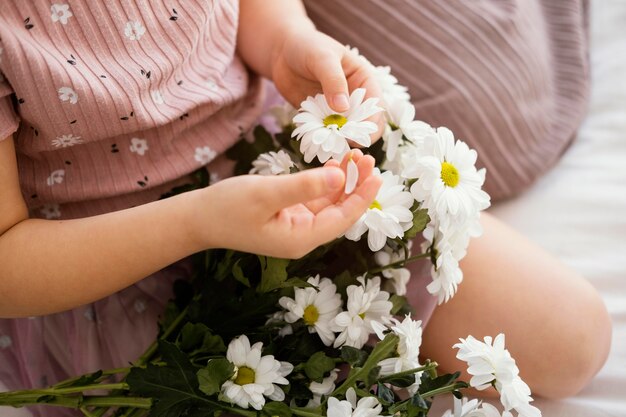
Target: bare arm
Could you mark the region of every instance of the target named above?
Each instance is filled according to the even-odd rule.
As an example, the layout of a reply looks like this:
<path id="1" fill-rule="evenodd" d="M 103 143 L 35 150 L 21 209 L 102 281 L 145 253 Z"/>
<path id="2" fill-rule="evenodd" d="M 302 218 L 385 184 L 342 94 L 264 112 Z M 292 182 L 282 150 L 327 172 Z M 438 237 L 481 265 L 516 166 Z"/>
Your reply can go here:
<path id="1" fill-rule="evenodd" d="M 0 317 L 43 314 L 62 310 L 96 300 L 121 289 L 181 258 L 202 249 L 190 236 L 189 214 L 198 194 L 190 193 L 126 210 L 83 219 L 50 221 L 28 218 L 26 206 L 19 189 L 13 140 L 9 139 L 0 142 L 0 238 Z"/>
<path id="2" fill-rule="evenodd" d="M 47 314 L 72 308 L 104 297 L 126 287 L 177 260 L 203 249 L 222 247 L 286 258 L 296 258 L 343 233 L 365 210 L 375 197 L 381 180 L 370 175 L 374 161 L 369 157 L 363 157 L 359 162 L 363 179 L 355 193 L 344 199 L 337 194 L 344 182 L 343 172 L 337 168 L 323 168 L 280 177 L 242 176 L 231 178 L 209 187 L 122 211 L 75 220 L 49 220 L 29 219 L 19 186 L 13 141 L 9 138 L 0 142 L 0 317 L 14 317 Z M 304 211 L 302 203 L 316 203 L 314 209 Z"/>

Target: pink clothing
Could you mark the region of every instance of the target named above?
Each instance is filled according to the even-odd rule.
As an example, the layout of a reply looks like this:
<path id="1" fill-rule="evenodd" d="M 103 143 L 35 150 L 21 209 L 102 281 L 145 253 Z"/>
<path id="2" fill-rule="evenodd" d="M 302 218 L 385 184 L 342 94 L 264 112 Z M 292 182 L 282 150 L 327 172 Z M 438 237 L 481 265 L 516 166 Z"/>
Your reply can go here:
<path id="1" fill-rule="evenodd" d="M 21 188 L 33 216 L 48 218 L 73 218 L 113 211 L 152 201 L 181 181 L 182 177 L 208 163 L 235 143 L 242 131 L 247 130 L 258 117 L 262 103 L 259 78 L 250 76 L 235 51 L 239 3 L 222 0 L 174 3 L 135 1 L 114 2 L 77 0 L 64 5 L 44 1 L 0 0 L 0 69 L 6 80 L 0 83 L 0 139 L 15 133 Z M 14 93 L 15 107 L 9 96 Z"/>
<path id="2" fill-rule="evenodd" d="M 14 133 L 22 192 L 33 217 L 56 218 L 83 217 L 122 209 L 152 201 L 175 186 L 188 181 L 188 174 L 205 165 L 212 174 L 228 175 L 227 165 L 220 156 L 257 120 L 263 106 L 263 89 L 259 78 L 250 75 L 235 52 L 239 2 L 222 0 L 171 2 L 124 0 L 115 3 L 102 0 L 70 0 L 65 4 L 51 4 L 47 1 L 0 0 L 0 141 Z M 190 276 L 189 264 L 183 261 L 105 299 L 73 310 L 49 316 L 12 320 L 0 319 L 0 390 L 47 386 L 75 374 L 124 365 L 137 358 L 157 336 L 157 319 L 171 295 L 173 280 Z M 55 408 L 32 408 L 33 416 L 77 415 L 81 413 Z M 29 410 L 0 409 L 0 416 L 30 415 Z"/>

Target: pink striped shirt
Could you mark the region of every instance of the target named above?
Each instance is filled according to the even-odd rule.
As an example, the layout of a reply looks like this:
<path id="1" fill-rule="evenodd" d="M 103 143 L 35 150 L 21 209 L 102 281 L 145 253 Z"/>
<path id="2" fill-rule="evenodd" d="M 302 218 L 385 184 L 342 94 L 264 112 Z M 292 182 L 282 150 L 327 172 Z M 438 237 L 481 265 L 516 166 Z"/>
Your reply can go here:
<path id="1" fill-rule="evenodd" d="M 117 210 L 151 201 L 186 179 L 187 175 L 222 154 L 259 117 L 262 101 L 259 79 L 250 75 L 235 52 L 239 3 L 223 0 L 173 2 L 138 0 L 68 0 L 66 4 L 52 4 L 48 1 L 0 0 L 0 139 L 15 133 L 20 182 L 24 197 L 34 217 L 55 218 L 74 218 Z"/>

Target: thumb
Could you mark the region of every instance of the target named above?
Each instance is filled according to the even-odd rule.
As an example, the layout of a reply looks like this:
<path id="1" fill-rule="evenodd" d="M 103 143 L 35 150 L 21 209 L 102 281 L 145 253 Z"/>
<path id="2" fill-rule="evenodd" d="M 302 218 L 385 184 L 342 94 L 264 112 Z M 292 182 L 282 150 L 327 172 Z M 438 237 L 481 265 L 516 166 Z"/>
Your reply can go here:
<path id="1" fill-rule="evenodd" d="M 327 53 L 315 61 L 311 70 L 313 74 L 321 84 L 323 92 L 327 101 L 332 109 L 337 112 L 343 112 L 349 110 L 348 82 L 339 57 L 332 53 Z"/>
<path id="2" fill-rule="evenodd" d="M 272 203 L 273 207 L 276 211 L 300 203 L 304 203 L 321 197 L 330 193 L 335 193 L 344 186 L 345 180 L 345 176 L 342 170 L 336 167 L 326 167 L 320 168 L 310 169 L 299 173 L 274 177 L 267 184 L 269 189 L 265 191 L 270 195 L 273 195 Z"/>

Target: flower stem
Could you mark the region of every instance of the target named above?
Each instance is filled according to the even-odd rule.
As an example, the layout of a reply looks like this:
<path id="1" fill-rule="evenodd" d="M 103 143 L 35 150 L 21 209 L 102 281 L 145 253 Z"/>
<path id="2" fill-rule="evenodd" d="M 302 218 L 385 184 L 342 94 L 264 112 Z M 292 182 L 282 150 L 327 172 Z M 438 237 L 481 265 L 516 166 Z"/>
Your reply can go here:
<path id="1" fill-rule="evenodd" d="M 427 392 L 421 395 L 422 398 L 435 397 L 433 396 L 439 395 L 445 393 L 452 392 L 458 390 L 458 389 L 467 388 L 467 384 L 463 382 L 454 382 L 456 383 L 450 385 L 438 388 Z"/>
<path id="2" fill-rule="evenodd" d="M 388 269 L 394 269 L 402 267 L 411 262 L 416 260 L 430 257 L 430 252 L 426 252 L 421 254 L 414 255 L 408 258 L 398 261 L 392 263 L 384 266 L 367 271 L 367 274 L 370 275 L 376 274 L 384 271 Z"/>
<path id="3" fill-rule="evenodd" d="M 291 412 L 295 415 L 302 417 L 321 417 L 321 415 L 310 411 L 294 407 L 291 407 Z"/>
<path id="4" fill-rule="evenodd" d="M 427 364 L 416 368 L 415 368 L 388 375 L 383 377 L 378 380 L 383 383 L 396 378 L 409 375 L 413 375 L 418 372 L 427 371 L 438 367 L 438 362 L 431 362 Z"/>

